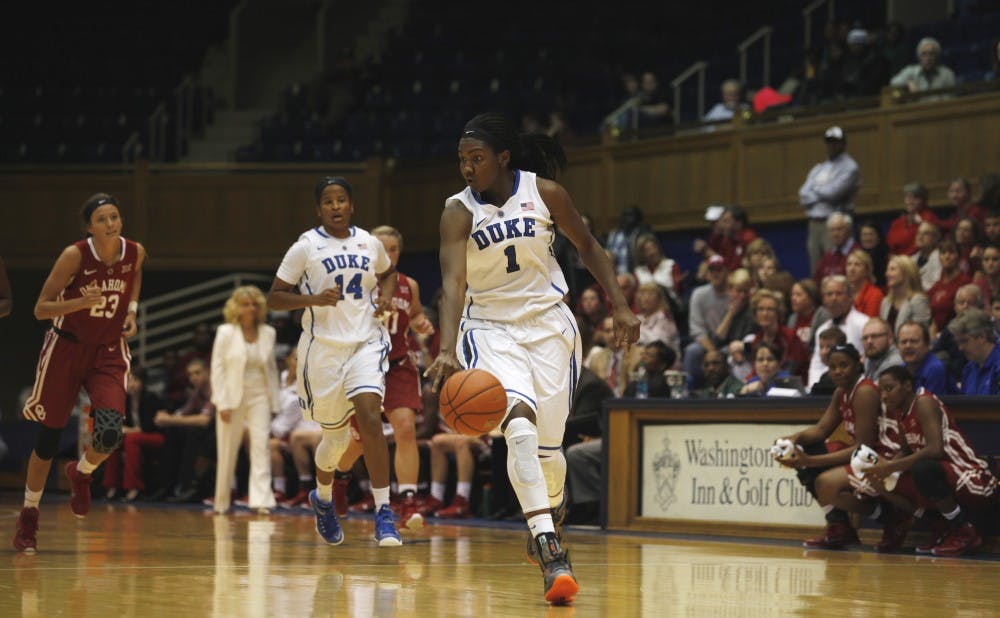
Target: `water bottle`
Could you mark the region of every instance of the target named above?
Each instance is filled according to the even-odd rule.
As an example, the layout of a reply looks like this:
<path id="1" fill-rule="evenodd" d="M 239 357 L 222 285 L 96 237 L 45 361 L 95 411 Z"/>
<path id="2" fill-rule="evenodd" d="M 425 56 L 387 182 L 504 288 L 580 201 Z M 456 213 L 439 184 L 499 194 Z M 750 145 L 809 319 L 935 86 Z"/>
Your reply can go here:
<path id="1" fill-rule="evenodd" d="M 480 504 L 479 514 L 481 518 L 488 518 L 492 513 L 492 483 L 485 483 L 482 488 L 482 494 Z"/>
<path id="2" fill-rule="evenodd" d="M 649 393 L 647 376 L 644 368 L 640 368 L 633 372 L 632 378 L 636 385 L 635 394 L 635 398 L 644 399 L 648 398 Z"/>

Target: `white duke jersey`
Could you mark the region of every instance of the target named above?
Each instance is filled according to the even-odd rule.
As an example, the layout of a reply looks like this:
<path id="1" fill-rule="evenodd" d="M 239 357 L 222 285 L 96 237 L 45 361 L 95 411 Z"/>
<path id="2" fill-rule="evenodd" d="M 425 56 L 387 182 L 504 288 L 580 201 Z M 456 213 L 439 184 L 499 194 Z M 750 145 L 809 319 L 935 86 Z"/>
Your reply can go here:
<path id="1" fill-rule="evenodd" d="M 500 207 L 482 202 L 470 187 L 450 198 L 461 201 L 472 215 L 472 226 L 466 254 L 467 286 L 463 317 L 508 322 L 522 320 L 559 303 L 568 289 L 564 276 L 550 248 L 556 233 L 551 215 L 538 191 L 535 172 L 517 170 L 515 177 L 513 195 Z"/>
<path id="2" fill-rule="evenodd" d="M 335 307 L 317 306 L 306 308 L 302 318 L 303 333 L 328 343 L 355 344 L 364 342 L 378 335 L 384 327 L 374 314 L 378 295 L 377 274 L 389 270 L 391 263 L 382 243 L 363 229 L 351 225 L 349 237 L 341 239 L 329 235 L 319 226 L 302 234 L 286 253 L 276 273 L 279 279 L 298 286 L 301 294 L 315 295 L 336 285 L 340 285 L 342 297 Z"/>

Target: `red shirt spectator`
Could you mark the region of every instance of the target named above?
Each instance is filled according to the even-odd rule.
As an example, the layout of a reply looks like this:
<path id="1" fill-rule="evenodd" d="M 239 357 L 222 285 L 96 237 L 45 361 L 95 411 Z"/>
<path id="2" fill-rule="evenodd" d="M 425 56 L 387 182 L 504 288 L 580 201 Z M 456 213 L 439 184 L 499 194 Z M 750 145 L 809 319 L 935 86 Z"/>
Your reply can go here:
<path id="1" fill-rule="evenodd" d="M 955 208 L 955 212 L 949 217 L 940 221 L 940 227 L 946 233 L 952 231 L 959 221 L 967 217 L 976 219 L 980 224 L 984 223 L 987 210 L 972 201 L 972 193 L 969 181 L 961 177 L 957 177 L 950 182 L 948 190 L 948 199 L 951 206 Z"/>
<path id="2" fill-rule="evenodd" d="M 925 221 L 940 226 L 940 221 L 927 204 L 927 189 L 919 183 L 909 183 L 904 188 L 904 200 L 905 212 L 893 221 L 887 234 L 887 243 L 890 254 L 901 255 L 911 255 L 917 251 L 915 241 L 919 225 Z"/>
<path id="3" fill-rule="evenodd" d="M 870 281 L 866 281 L 860 291 L 855 295 L 854 306 L 857 310 L 869 316 L 874 317 L 878 316 L 884 295 L 880 288 L 879 288 Z"/>

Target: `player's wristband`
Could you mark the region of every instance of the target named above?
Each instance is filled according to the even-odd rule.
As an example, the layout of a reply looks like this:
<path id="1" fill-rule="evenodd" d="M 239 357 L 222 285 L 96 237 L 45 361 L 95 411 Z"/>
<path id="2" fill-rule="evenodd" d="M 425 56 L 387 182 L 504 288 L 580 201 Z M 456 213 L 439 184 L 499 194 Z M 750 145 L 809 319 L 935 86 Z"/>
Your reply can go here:
<path id="1" fill-rule="evenodd" d="M 138 307 L 138 302 L 136 301 L 131 301 L 128 306 L 128 313 L 137 313 Z"/>

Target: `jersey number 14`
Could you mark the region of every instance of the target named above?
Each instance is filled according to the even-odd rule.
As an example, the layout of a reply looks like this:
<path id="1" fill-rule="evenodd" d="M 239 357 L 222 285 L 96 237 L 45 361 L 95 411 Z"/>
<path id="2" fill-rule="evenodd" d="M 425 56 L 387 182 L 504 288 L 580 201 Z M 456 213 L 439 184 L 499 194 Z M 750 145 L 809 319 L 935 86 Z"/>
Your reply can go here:
<path id="1" fill-rule="evenodd" d="M 351 279 L 345 289 L 343 278 L 343 274 L 338 274 L 335 278 L 335 282 L 341 289 L 342 296 L 346 297 L 347 293 L 353 295 L 354 299 L 361 299 L 363 295 L 363 290 L 361 284 L 361 274 L 357 272 Z"/>

